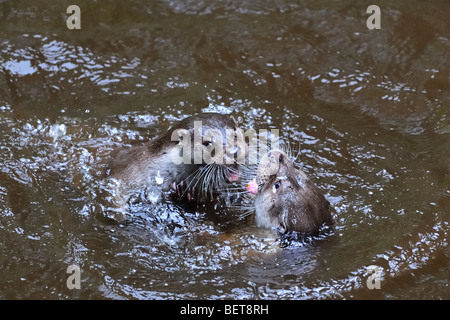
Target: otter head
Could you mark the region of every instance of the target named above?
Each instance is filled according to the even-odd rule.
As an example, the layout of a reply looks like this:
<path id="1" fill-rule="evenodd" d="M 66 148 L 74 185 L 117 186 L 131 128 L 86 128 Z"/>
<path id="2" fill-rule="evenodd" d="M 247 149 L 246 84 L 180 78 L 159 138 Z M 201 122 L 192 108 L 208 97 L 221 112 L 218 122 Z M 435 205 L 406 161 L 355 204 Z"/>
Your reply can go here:
<path id="1" fill-rule="evenodd" d="M 286 153 L 279 151 L 272 151 L 262 159 L 258 167 L 258 171 L 255 183 L 259 187 L 256 189 L 247 187 L 247 190 L 253 193 L 257 193 L 255 200 L 255 221 L 258 226 L 268 228 L 274 228 L 283 232 L 295 232 L 307 234 L 313 234 L 319 230 L 322 225 L 332 223 L 331 210 L 329 203 L 317 187 L 313 184 L 302 170 L 296 168 Z"/>
<path id="2" fill-rule="evenodd" d="M 171 158 L 174 165 L 184 165 L 185 170 L 182 175 L 178 177 L 174 187 L 176 189 L 176 184 L 183 184 L 184 188 L 195 188 L 199 191 L 210 193 L 214 190 L 220 189 L 223 183 L 237 182 L 240 178 L 239 169 L 239 163 L 243 163 L 248 151 L 243 138 L 242 130 L 238 129 L 236 121 L 232 116 L 210 113 L 205 113 L 193 116 L 185 119 L 176 124 L 167 134 L 173 147 L 171 150 Z M 191 199 L 195 192 L 187 192 Z"/>

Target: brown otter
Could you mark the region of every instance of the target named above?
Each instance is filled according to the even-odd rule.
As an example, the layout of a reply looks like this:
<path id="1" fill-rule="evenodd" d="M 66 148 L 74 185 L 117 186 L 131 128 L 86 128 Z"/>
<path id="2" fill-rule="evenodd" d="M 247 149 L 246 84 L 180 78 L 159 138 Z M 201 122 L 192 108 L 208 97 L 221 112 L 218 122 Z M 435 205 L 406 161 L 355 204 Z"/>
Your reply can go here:
<path id="1" fill-rule="evenodd" d="M 285 152 L 281 151 L 271 151 L 268 155 L 264 156 L 258 167 L 256 180 L 251 181 L 246 188 L 250 193 L 256 194 L 255 203 L 256 210 L 255 215 L 255 221 L 257 226 L 277 229 L 284 233 L 291 232 L 296 232 L 302 234 L 315 234 L 323 225 L 332 226 L 331 206 L 319 189 L 313 183 L 302 170 L 295 168 L 293 163 Z"/>
<path id="2" fill-rule="evenodd" d="M 107 208 L 115 212 L 113 218 L 117 220 L 123 220 L 123 212 L 132 196 L 145 191 L 148 197 L 155 197 L 155 188 L 161 194 L 172 189 L 178 200 L 200 201 L 228 183 L 239 181 L 239 172 L 235 157 L 241 152 L 241 148 L 235 146 L 229 147 L 229 142 L 225 141 L 228 133 L 237 131 L 237 125 L 233 116 L 211 113 L 205 113 L 185 118 L 159 137 L 144 144 L 119 151 L 113 158 L 110 165 L 109 180 L 107 188 L 110 194 L 108 199 L 114 203 Z"/>

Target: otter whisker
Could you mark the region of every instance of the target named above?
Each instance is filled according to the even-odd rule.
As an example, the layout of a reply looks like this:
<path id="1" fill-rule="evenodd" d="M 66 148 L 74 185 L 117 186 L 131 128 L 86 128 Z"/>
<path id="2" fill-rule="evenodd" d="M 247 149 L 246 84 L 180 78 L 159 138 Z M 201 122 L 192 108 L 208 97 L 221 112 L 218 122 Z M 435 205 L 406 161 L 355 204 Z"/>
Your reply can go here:
<path id="1" fill-rule="evenodd" d="M 210 188 L 211 196 L 214 191 L 219 189 L 222 187 L 223 183 L 224 171 L 224 167 L 221 165 L 216 164 L 214 170 L 215 171 L 213 179 L 214 179 L 214 184 L 209 187 L 213 187 L 214 188 Z"/>
<path id="2" fill-rule="evenodd" d="M 192 189 L 196 187 L 200 180 L 197 178 L 202 176 L 202 172 L 204 169 L 204 167 L 200 167 L 198 168 L 186 178 L 182 181 L 189 181 L 189 183 L 181 195 L 182 197 L 185 195 L 186 191 L 190 190 L 192 186 Z M 194 177 L 191 179 L 192 175 Z M 193 187 L 192 185 L 193 183 L 194 183 Z"/>
<path id="3" fill-rule="evenodd" d="M 208 164 L 203 167 L 203 168 L 201 177 L 200 177 L 198 182 L 200 186 L 200 188 L 199 192 L 201 192 L 200 196 L 204 197 L 203 196 L 208 194 L 209 192 L 212 197 L 212 190 L 215 189 L 210 187 L 212 187 L 212 183 L 211 182 L 212 178 L 215 178 L 214 171 L 214 164 Z"/>
<path id="4" fill-rule="evenodd" d="M 213 166 L 210 164 L 209 164 L 204 167 L 205 168 L 204 172 L 199 180 L 200 186 L 201 187 L 200 190 L 202 193 L 202 197 L 204 192 L 204 194 L 208 194 L 209 190 L 208 189 L 210 183 L 212 171 L 213 171 Z"/>
<path id="5" fill-rule="evenodd" d="M 297 163 L 297 161 L 301 154 L 300 141 L 299 144 L 295 157 L 294 158 L 293 153 L 289 154 L 290 157 L 292 162 L 295 164 Z"/>
<path id="6" fill-rule="evenodd" d="M 208 188 L 210 187 L 211 173 L 214 167 L 210 164 L 206 164 L 202 169 L 200 173 L 200 175 L 196 183 L 196 186 L 199 186 L 199 195 L 200 197 L 204 197 L 208 192 Z"/>
<path id="7" fill-rule="evenodd" d="M 298 158 L 300 157 L 301 151 L 301 143 L 302 142 L 298 141 L 298 148 L 297 146 L 294 148 L 291 141 L 284 141 L 284 139 L 282 143 L 280 143 L 280 150 L 286 153 L 293 163 L 297 163 Z M 295 156 L 294 154 L 295 152 Z"/>
<path id="8" fill-rule="evenodd" d="M 250 210 L 248 210 L 243 212 L 239 214 L 239 218 L 241 218 L 242 219 L 251 215 L 254 214 L 254 210 L 252 209 Z"/>

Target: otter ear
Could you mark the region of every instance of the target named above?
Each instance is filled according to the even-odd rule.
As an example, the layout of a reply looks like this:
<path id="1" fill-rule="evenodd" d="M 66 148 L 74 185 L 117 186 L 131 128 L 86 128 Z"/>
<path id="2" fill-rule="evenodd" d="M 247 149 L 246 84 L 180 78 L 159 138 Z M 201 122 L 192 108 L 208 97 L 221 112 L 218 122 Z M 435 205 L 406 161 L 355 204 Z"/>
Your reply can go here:
<path id="1" fill-rule="evenodd" d="M 176 142 L 180 142 L 186 139 L 189 140 L 190 138 L 190 133 L 188 130 L 184 129 L 175 129 L 171 134 L 171 140 Z"/>

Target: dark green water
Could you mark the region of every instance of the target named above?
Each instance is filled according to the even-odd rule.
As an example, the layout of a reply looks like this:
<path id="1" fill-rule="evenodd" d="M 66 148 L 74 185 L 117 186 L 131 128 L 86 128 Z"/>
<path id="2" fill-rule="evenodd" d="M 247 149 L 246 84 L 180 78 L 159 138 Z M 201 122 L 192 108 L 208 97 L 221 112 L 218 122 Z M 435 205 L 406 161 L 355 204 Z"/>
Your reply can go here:
<path id="1" fill-rule="evenodd" d="M 368 30 L 366 9 L 372 2 L 358 1 L 76 1 L 81 10 L 81 30 L 69 30 L 66 25 L 68 1 L 0 1 L 0 299 L 248 299 L 449 299 L 450 253 L 448 247 L 450 195 L 450 6 L 449 1 L 377 1 L 381 9 L 381 30 Z M 336 210 L 336 232 L 309 245 L 294 244 L 276 251 L 271 232 L 240 224 L 225 232 L 204 216 L 169 203 L 154 207 L 143 207 L 129 223 L 118 225 L 108 223 L 94 214 L 97 165 L 108 159 L 111 150 L 151 139 L 185 116 L 206 111 L 233 114 L 244 128 L 275 128 L 300 150 L 298 162 L 324 192 Z M 72 264 L 81 267 L 81 289 L 68 290 L 66 269 Z M 367 288 L 367 266 L 379 266 L 381 289 Z"/>

